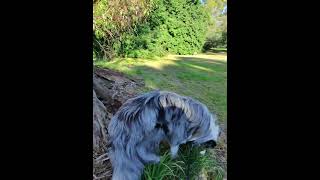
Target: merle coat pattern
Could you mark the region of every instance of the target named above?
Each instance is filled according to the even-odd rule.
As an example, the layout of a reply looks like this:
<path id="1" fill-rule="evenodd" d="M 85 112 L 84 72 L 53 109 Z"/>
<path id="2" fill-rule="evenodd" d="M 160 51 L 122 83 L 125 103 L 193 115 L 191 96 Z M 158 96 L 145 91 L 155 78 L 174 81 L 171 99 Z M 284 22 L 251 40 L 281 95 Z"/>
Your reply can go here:
<path id="1" fill-rule="evenodd" d="M 113 180 L 139 180 L 143 171 L 144 165 L 150 163 L 158 163 L 161 158 L 157 154 L 159 147 L 160 141 L 167 141 L 170 145 L 171 154 L 173 158 L 176 157 L 180 145 L 191 141 L 194 145 L 198 145 L 209 142 L 216 144 L 219 134 L 219 127 L 216 123 L 216 116 L 210 113 L 206 106 L 199 102 L 189 97 L 181 96 L 175 93 L 163 91 L 153 91 L 136 97 L 131 99 L 127 100 L 113 117 L 109 125 L 108 130 L 112 146 L 109 153 L 113 168 Z"/>

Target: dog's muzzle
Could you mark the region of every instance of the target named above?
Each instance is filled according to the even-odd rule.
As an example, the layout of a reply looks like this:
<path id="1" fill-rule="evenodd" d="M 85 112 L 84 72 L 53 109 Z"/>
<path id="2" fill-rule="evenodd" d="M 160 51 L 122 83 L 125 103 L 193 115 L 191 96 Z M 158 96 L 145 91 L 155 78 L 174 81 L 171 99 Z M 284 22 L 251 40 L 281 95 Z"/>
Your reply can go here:
<path id="1" fill-rule="evenodd" d="M 189 144 L 193 147 L 194 146 L 201 146 L 207 148 L 213 148 L 217 145 L 215 141 L 213 140 L 209 140 L 211 141 L 208 141 L 204 143 L 200 144 L 196 143 L 194 141 L 190 141 L 186 143 Z"/>
<path id="2" fill-rule="evenodd" d="M 217 145 L 215 141 L 213 140 L 212 140 L 205 142 L 203 145 L 204 147 L 209 148 L 213 148 Z"/>

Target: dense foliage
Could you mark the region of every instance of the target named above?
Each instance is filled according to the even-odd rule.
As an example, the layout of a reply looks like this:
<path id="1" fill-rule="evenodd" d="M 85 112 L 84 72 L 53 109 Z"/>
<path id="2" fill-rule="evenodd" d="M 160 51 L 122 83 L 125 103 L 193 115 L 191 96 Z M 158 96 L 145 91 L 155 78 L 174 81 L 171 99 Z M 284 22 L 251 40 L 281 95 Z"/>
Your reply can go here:
<path id="1" fill-rule="evenodd" d="M 141 1 L 127 0 L 122 1 L 114 0 L 100 0 L 95 3 L 94 12 L 94 55 L 110 59 L 115 56 L 126 57 L 140 57 L 161 56 L 167 53 L 180 54 L 193 54 L 201 51 L 205 42 L 209 19 L 209 14 L 204 5 L 197 0 L 145 0 Z"/>
<path id="2" fill-rule="evenodd" d="M 94 0 L 93 13 L 93 44 L 94 56 L 97 56 L 101 58 L 110 59 L 114 57 L 115 53 L 115 49 L 114 45 L 116 42 L 123 41 L 125 35 L 133 31 L 135 24 L 139 23 L 144 21 L 149 12 L 150 8 L 152 5 L 152 0 Z"/>
<path id="3" fill-rule="evenodd" d="M 226 0 L 210 0 L 208 1 L 207 2 L 207 11 L 209 11 L 211 15 L 210 18 L 210 23 L 207 33 L 206 38 L 206 42 L 204 46 L 204 51 L 208 50 L 212 48 L 227 48 L 227 11 Z"/>

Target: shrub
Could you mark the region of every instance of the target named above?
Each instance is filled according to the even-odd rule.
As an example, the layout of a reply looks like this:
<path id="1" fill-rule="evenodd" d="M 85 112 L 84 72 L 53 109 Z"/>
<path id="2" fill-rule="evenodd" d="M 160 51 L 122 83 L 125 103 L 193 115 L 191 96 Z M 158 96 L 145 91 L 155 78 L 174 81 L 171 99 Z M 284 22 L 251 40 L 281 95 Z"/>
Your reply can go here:
<path id="1" fill-rule="evenodd" d="M 148 0 L 138 1 L 128 0 L 119 2 L 115 0 L 102 0 L 97 2 L 94 8 L 94 52 L 96 57 L 113 58 L 114 56 L 123 57 L 143 57 L 162 56 L 168 53 L 179 54 L 193 54 L 201 51 L 205 40 L 205 35 L 208 27 L 209 15 L 204 6 L 197 0 Z M 138 8 L 143 10 L 142 12 L 135 10 Z"/>
<path id="2" fill-rule="evenodd" d="M 141 57 L 146 55 L 162 56 L 167 53 L 180 54 L 193 54 L 200 51 L 204 43 L 209 17 L 204 8 L 197 0 L 196 2 L 185 0 L 157 0 L 148 18 L 146 23 L 137 27 L 135 34 L 136 34 L 132 41 L 133 45 L 124 43 L 124 48 L 131 47 L 125 50 L 134 50 L 136 56 Z M 124 51 L 125 54 L 131 56 L 129 51 Z"/>
<path id="3" fill-rule="evenodd" d="M 113 58 L 116 54 L 118 50 L 119 46 L 118 44 L 122 41 L 122 37 L 133 30 L 136 24 L 144 21 L 144 19 L 147 15 L 152 4 L 152 0 L 97 0 L 94 1 L 93 14 L 93 43 L 94 53 L 96 57 L 100 57 L 109 59 Z"/>

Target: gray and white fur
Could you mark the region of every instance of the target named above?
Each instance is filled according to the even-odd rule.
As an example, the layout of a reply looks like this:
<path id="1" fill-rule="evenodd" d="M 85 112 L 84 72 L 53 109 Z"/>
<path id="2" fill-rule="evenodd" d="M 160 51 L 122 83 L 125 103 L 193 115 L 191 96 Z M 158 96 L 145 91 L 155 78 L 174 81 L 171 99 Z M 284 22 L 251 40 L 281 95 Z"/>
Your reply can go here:
<path id="1" fill-rule="evenodd" d="M 190 141 L 196 145 L 210 142 L 216 144 L 219 134 L 219 127 L 216 123 L 216 116 L 210 113 L 206 106 L 199 102 L 189 97 L 181 96 L 175 93 L 163 91 L 153 91 L 128 100 L 122 105 L 117 113 L 112 118 L 108 128 L 110 139 L 112 145 L 109 154 L 113 169 L 113 180 L 139 180 L 143 171 L 144 165 L 150 163 L 158 163 L 161 157 L 157 155 L 161 141 L 167 141 L 170 145 L 172 157 L 176 157 L 180 145 Z"/>

